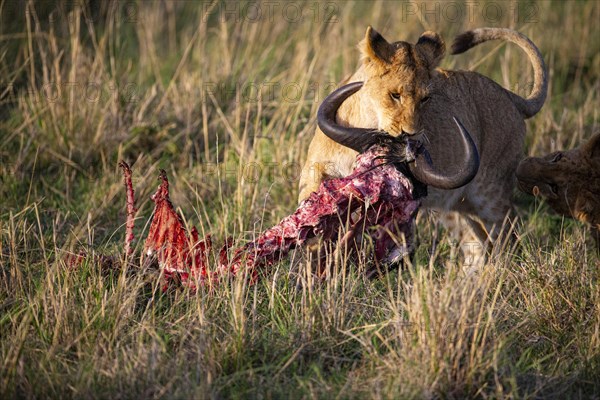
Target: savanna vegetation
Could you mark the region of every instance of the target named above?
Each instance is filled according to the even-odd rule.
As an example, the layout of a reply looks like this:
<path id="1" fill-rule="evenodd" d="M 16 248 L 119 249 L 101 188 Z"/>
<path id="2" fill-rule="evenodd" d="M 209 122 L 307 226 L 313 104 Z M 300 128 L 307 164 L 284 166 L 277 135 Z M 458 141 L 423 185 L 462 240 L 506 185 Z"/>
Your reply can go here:
<path id="1" fill-rule="evenodd" d="M 351 1 L 194 2 L 190 1 L 49 1 L 5 0 L 0 3 L 0 397 L 4 398 L 503 398 L 597 398 L 600 394 L 600 262 L 584 225 L 552 214 L 543 202 L 516 192 L 516 242 L 497 244 L 494 255 L 479 274 L 463 275 L 457 245 L 429 212 L 418 217 L 418 246 L 414 262 L 375 280 L 364 278 L 365 265 L 339 262 L 326 279 L 314 278 L 301 251 L 267 272 L 255 286 L 240 277 L 209 290 L 161 292 L 159 271 L 126 262 L 109 271 L 93 260 L 96 253 L 118 256 L 123 252 L 125 197 L 118 161 L 123 159 L 132 164 L 137 200 L 136 247 L 139 252 L 153 208 L 149 196 L 156 189 L 159 168 L 168 171 L 173 201 L 188 222 L 221 242 L 227 235 L 242 243 L 295 210 L 298 177 L 314 128 L 319 101 L 359 65 L 357 46 L 369 23 L 390 40 L 415 41 L 424 30 L 438 30 L 450 44 L 453 35 L 478 26 L 512 27 L 528 35 L 540 48 L 550 72 L 549 97 L 540 113 L 528 121 L 527 154 L 541 154 L 578 145 L 600 129 L 600 3 L 595 1 L 439 2 Z M 528 93 L 532 79 L 528 60 L 514 44 L 488 43 L 459 56 L 446 56 L 443 67 L 477 70 L 521 94 Z M 82 248 L 90 255 L 79 268 L 68 268 L 63 257 Z"/>

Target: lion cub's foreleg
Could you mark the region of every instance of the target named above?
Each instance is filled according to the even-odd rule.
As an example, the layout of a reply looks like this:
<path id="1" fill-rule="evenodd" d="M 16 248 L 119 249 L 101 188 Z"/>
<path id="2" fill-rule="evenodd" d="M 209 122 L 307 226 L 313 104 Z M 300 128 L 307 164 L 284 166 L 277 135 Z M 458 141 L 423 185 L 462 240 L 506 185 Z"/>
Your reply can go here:
<path id="1" fill-rule="evenodd" d="M 340 145 L 330 139 L 318 129 L 309 147 L 308 156 L 301 172 L 299 186 L 299 194 L 298 201 L 299 203 L 306 199 L 310 194 L 318 189 L 321 182 L 327 179 L 343 177 L 351 173 L 352 169 L 357 153 L 351 149 Z"/>
<path id="2" fill-rule="evenodd" d="M 461 254 L 460 264 L 465 272 L 477 271 L 484 267 L 489 258 L 496 251 L 502 248 L 495 249 L 494 246 L 504 246 L 512 240 L 510 235 L 512 226 L 509 218 L 491 222 L 486 222 L 455 212 L 442 213 L 440 220 L 444 226 L 448 229 Z M 456 257 L 459 255 L 453 252 L 452 257 Z"/>
<path id="3" fill-rule="evenodd" d="M 450 232 L 462 254 L 461 264 L 466 272 L 482 268 L 490 255 L 499 250 L 511 241 L 512 223 L 511 219 L 512 209 L 510 197 L 506 196 L 485 196 L 485 190 L 473 190 L 470 194 L 464 197 L 448 212 L 442 213 L 440 220 Z M 499 190 L 495 191 L 487 188 L 490 193 L 505 193 Z"/>
<path id="4" fill-rule="evenodd" d="M 307 160 L 301 172 L 299 186 L 299 192 L 298 201 L 299 203 L 306 199 L 312 192 L 317 191 L 321 182 L 328 178 L 328 162 L 315 162 L 311 161 L 310 164 Z"/>
<path id="5" fill-rule="evenodd" d="M 440 215 L 439 220 L 449 232 L 456 246 L 452 246 L 451 253 L 451 258 L 456 259 L 460 255 L 455 251 L 459 250 L 462 257 L 460 261 L 465 269 L 479 268 L 484 265 L 486 252 L 485 243 L 486 238 L 478 236 L 472 228 L 469 220 L 457 212 L 445 212 Z"/>

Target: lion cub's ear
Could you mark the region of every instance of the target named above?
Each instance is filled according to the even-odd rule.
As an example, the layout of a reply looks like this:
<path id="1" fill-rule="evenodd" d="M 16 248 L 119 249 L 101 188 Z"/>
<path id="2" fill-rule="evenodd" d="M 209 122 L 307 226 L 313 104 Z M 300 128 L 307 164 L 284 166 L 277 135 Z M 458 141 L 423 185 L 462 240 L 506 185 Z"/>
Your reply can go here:
<path id="1" fill-rule="evenodd" d="M 593 161 L 600 164 L 600 133 L 592 137 L 583 147 L 583 152 Z"/>
<path id="2" fill-rule="evenodd" d="M 445 53 L 445 43 L 438 33 L 430 31 L 425 31 L 420 37 L 415 47 L 419 53 L 426 61 L 430 69 L 437 67 Z"/>
<path id="3" fill-rule="evenodd" d="M 370 26 L 368 26 L 364 40 L 360 42 L 359 47 L 365 61 L 372 61 L 390 64 L 395 53 L 395 47 L 385 40 L 385 38 Z"/>

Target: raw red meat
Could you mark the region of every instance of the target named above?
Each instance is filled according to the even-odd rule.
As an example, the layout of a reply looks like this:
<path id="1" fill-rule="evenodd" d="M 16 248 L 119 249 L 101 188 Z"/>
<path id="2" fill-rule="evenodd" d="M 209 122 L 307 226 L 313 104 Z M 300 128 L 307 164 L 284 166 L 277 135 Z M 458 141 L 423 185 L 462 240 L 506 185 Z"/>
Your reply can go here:
<path id="1" fill-rule="evenodd" d="M 251 242 L 234 250 L 231 259 L 227 257 L 230 241 L 221 249 L 218 265 L 209 276 L 215 278 L 222 274 L 236 275 L 245 269 L 254 282 L 260 270 L 273 264 L 288 254 L 291 249 L 304 244 L 307 240 L 317 237 L 325 241 L 336 241 L 339 236 L 344 243 L 367 236 L 374 242 L 374 254 L 376 261 L 386 263 L 394 261 L 407 253 L 407 245 L 412 242 L 412 224 L 420 202 L 412 197 L 412 182 L 393 165 L 384 161 L 385 149 L 374 145 L 370 150 L 358 156 L 353 173 L 346 177 L 323 182 L 318 190 L 302 203 L 295 212 Z M 167 179 L 163 171 L 161 175 L 161 184 L 152 198 L 155 203 L 155 212 L 144 248 L 148 255 L 157 254 L 160 266 L 168 280 L 176 275 L 184 286 L 195 287 L 206 282 L 209 275 L 208 255 L 211 248 L 210 236 L 199 242 L 197 232 L 194 227 L 189 237 L 180 217 L 174 210 L 169 198 Z"/>

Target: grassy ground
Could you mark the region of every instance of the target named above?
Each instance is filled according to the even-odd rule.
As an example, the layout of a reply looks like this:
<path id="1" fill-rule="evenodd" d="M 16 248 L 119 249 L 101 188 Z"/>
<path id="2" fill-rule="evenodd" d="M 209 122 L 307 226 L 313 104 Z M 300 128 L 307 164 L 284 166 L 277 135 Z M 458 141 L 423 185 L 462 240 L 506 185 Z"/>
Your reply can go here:
<path id="1" fill-rule="evenodd" d="M 544 204 L 514 193 L 521 221 L 517 248 L 501 248 L 479 276 L 461 276 L 452 239 L 425 214 L 419 220 L 419 247 L 414 265 L 376 280 L 365 279 L 358 264 L 347 273 L 335 272 L 324 282 L 310 276 L 298 252 L 296 267 L 283 262 L 250 288 L 241 279 L 219 286 L 213 293 L 159 292 L 157 272 L 130 266 L 106 273 L 90 258 L 77 271 L 66 268 L 60 257 L 77 248 L 117 255 L 122 248 L 125 197 L 117 164 L 121 158 L 132 163 L 139 211 L 136 234 L 141 239 L 153 209 L 148 197 L 156 189 L 158 169 L 165 168 L 170 176 L 173 200 L 190 223 L 222 240 L 228 234 L 243 242 L 295 209 L 298 174 L 314 129 L 317 105 L 336 83 L 356 68 L 359 56 L 355 46 L 370 23 L 389 39 L 414 41 L 425 28 L 440 31 L 449 43 L 456 33 L 479 26 L 509 26 L 526 33 L 541 49 L 551 74 L 550 94 L 542 111 L 528 123 L 527 151 L 533 155 L 578 145 L 600 128 L 600 8 L 596 1 L 478 2 L 302 2 L 233 3 L 177 1 L 65 2 L 0 1 L 0 397 L 183 398 L 406 398 L 521 397 L 592 398 L 600 397 L 600 268 L 584 226 L 550 214 Z M 487 44 L 464 55 L 444 59 L 443 67 L 474 69 L 525 95 L 532 76 L 523 54 L 514 46 Z"/>

